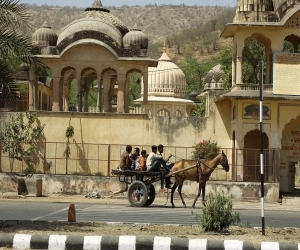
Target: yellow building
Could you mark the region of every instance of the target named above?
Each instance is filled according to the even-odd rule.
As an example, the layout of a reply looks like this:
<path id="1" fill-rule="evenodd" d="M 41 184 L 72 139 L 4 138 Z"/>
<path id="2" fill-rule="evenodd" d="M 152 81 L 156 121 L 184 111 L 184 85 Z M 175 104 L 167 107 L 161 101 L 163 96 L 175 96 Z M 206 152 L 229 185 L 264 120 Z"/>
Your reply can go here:
<path id="1" fill-rule="evenodd" d="M 224 37 L 232 37 L 233 41 L 232 72 L 232 91 L 221 96 L 220 101 L 230 101 L 231 108 L 230 127 L 230 132 L 234 148 L 260 148 L 259 103 L 259 85 L 249 82 L 245 82 L 243 74 L 243 50 L 247 39 L 255 39 L 260 43 L 264 45 L 266 57 L 264 61 L 265 67 L 263 89 L 263 149 L 278 149 L 278 154 L 274 156 L 265 152 L 265 163 L 275 157 L 277 161 L 277 170 L 276 177 L 280 184 L 280 191 L 290 191 L 294 190 L 296 171 L 299 165 L 300 157 L 300 97 L 299 68 L 300 56 L 299 52 L 300 36 L 299 23 L 300 11 L 300 1 L 293 1 L 277 0 L 269 1 L 237 0 L 236 13 L 233 23 L 229 23 L 220 35 Z M 287 53 L 283 52 L 285 42 L 292 43 L 293 53 Z M 254 162 L 248 161 L 244 165 L 241 176 L 247 174 L 247 166 Z M 247 177 L 246 181 L 259 176 L 259 168 L 256 175 L 251 174 Z M 266 178 L 275 174 L 265 169 Z M 252 157 L 254 161 L 259 159 L 259 153 Z"/>

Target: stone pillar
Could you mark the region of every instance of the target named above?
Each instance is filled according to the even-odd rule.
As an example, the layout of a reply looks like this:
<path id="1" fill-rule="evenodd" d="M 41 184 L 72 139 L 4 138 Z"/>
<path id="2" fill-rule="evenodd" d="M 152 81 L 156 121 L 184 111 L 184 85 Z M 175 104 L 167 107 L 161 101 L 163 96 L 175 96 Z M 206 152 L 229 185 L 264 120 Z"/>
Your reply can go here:
<path id="1" fill-rule="evenodd" d="M 59 87 L 60 79 L 58 78 L 54 78 L 53 81 L 53 96 L 52 111 L 59 111 Z"/>
<path id="2" fill-rule="evenodd" d="M 124 113 L 125 109 L 124 108 L 125 88 L 126 82 L 126 75 L 118 75 L 118 86 L 117 103 L 117 112 L 120 113 Z"/>
<path id="3" fill-rule="evenodd" d="M 237 42 L 236 64 L 236 84 L 242 84 L 242 55 L 244 43 L 239 42 L 238 44 Z"/>
<path id="4" fill-rule="evenodd" d="M 103 112 L 109 112 L 109 93 L 110 89 L 111 77 L 108 75 L 104 75 L 103 78 Z"/>
<path id="5" fill-rule="evenodd" d="M 232 88 L 235 84 L 236 86 L 236 54 L 237 56 L 236 49 L 236 41 L 237 40 L 233 39 L 233 43 L 232 56 Z"/>
<path id="6" fill-rule="evenodd" d="M 267 45 L 265 46 L 266 60 L 266 73 L 265 84 L 271 84 L 272 65 L 272 52 L 270 46 L 271 45 Z"/>
<path id="7" fill-rule="evenodd" d="M 64 82 L 63 89 L 63 111 L 69 111 L 69 102 L 68 104 L 69 91 L 68 86 L 66 82 Z"/>
<path id="8" fill-rule="evenodd" d="M 29 86 L 28 84 L 29 98 L 28 102 L 29 108 L 28 106 L 29 111 L 31 111 L 35 110 L 34 107 L 35 98 L 34 95 L 34 79 L 36 78 L 34 69 L 31 65 L 29 73 Z"/>
<path id="9" fill-rule="evenodd" d="M 125 86 L 125 97 L 124 97 L 125 113 L 129 113 L 129 94 L 130 84 L 130 80 L 129 76 L 126 77 Z"/>
<path id="10" fill-rule="evenodd" d="M 89 86 L 89 82 L 90 80 L 87 76 L 83 81 L 83 85 L 84 87 L 81 89 L 84 90 L 83 97 L 84 97 L 83 102 L 83 110 L 84 112 L 88 112 L 88 103 L 89 91 L 87 87 L 86 86 Z"/>
<path id="11" fill-rule="evenodd" d="M 52 107 L 52 111 L 60 111 L 60 80 L 61 82 L 60 75 L 60 71 L 57 69 L 52 69 L 52 73 L 54 77 L 53 78 L 53 94 Z"/>
<path id="12" fill-rule="evenodd" d="M 143 103 L 144 105 L 148 103 L 148 70 L 144 73 L 143 74 L 143 80 L 144 88 Z"/>
<path id="13" fill-rule="evenodd" d="M 76 77 L 77 85 L 77 110 L 78 112 L 82 112 L 82 97 L 81 88 L 82 90 L 81 85 L 81 77 L 79 76 Z"/>
<path id="14" fill-rule="evenodd" d="M 103 76 L 99 75 L 97 79 L 98 90 L 97 99 L 97 112 L 102 112 L 102 81 L 101 77 Z"/>

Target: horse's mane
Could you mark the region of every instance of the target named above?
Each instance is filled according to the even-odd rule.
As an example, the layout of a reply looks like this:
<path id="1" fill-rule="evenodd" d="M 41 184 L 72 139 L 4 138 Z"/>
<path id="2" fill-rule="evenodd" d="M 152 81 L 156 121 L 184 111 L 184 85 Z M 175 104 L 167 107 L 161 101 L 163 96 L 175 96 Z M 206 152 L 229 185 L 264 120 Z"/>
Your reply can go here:
<path id="1" fill-rule="evenodd" d="M 214 153 L 210 154 L 204 159 L 209 160 L 213 160 L 216 156 L 220 154 L 221 153 Z"/>
<path id="2" fill-rule="evenodd" d="M 221 153 L 212 153 L 208 155 L 205 159 L 206 160 L 213 160 L 216 156 L 220 154 Z M 174 167 L 172 166 L 178 162 L 185 161 L 197 161 L 197 159 L 182 159 L 180 160 L 179 160 L 174 163 L 173 163 L 169 165 L 173 165 L 170 167 Z"/>

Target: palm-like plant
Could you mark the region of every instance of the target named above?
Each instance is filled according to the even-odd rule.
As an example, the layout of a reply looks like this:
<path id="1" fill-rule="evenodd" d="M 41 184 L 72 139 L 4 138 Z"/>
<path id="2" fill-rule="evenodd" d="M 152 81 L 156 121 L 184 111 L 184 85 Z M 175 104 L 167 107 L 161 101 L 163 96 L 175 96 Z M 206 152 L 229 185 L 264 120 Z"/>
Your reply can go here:
<path id="1" fill-rule="evenodd" d="M 27 11 L 26 5 L 22 4 L 19 4 L 19 0 L 0 0 L 0 69 L 1 67 L 0 76 L 0 80 L 1 94 L 3 99 L 14 103 L 17 101 L 17 93 L 19 90 L 18 86 L 14 80 L 15 69 L 11 65 L 17 65 L 16 62 L 24 61 L 30 65 L 34 62 L 30 55 L 31 49 L 31 38 L 28 34 L 31 27 L 29 23 L 30 19 L 30 16 Z"/>

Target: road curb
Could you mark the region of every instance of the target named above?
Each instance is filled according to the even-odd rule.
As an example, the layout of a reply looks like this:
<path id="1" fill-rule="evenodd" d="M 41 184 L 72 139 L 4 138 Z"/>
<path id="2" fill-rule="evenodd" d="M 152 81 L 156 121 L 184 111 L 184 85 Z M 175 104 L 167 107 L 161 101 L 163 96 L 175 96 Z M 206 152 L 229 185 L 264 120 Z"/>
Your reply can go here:
<path id="1" fill-rule="evenodd" d="M 52 249 L 61 250 L 69 249 L 76 250 L 91 250 L 102 249 L 109 250 L 120 249 L 133 250 L 137 249 L 150 250 L 156 249 L 165 250 L 248 250 L 300 250 L 300 243 L 278 242 L 264 242 L 254 243 L 245 241 L 233 240 L 194 239 L 191 239 L 150 236 L 98 236 L 48 235 L 10 234 L 0 234 L 0 247 L 7 247 L 13 249 Z"/>

